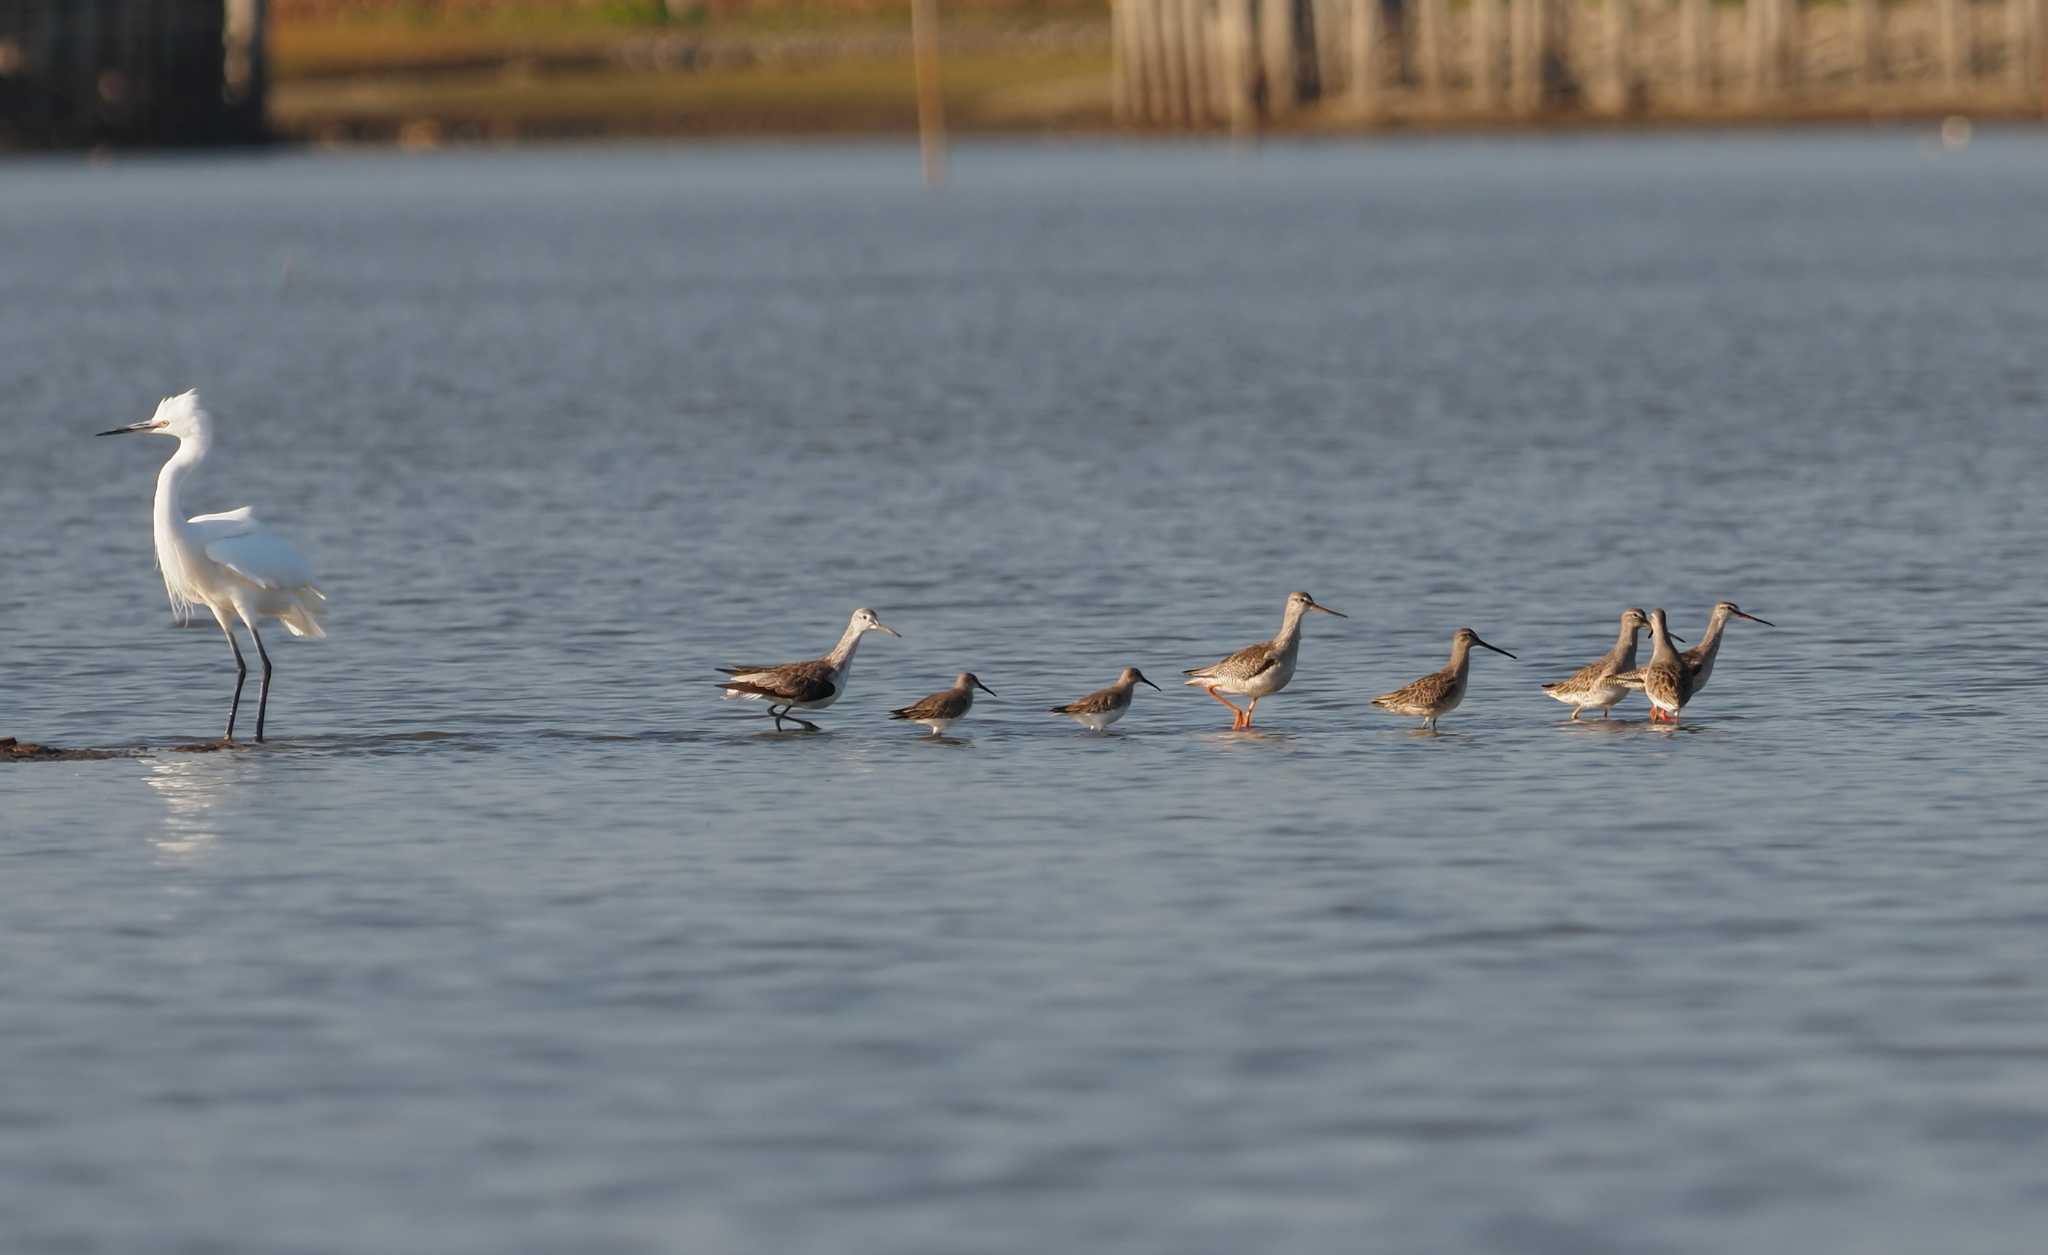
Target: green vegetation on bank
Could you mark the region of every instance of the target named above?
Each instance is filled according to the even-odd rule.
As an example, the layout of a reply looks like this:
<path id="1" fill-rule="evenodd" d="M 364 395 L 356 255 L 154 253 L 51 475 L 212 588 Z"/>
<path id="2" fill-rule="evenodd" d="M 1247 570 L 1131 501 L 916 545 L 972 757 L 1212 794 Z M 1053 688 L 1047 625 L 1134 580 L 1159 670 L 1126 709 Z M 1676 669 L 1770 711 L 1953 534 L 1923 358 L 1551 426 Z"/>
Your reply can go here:
<path id="1" fill-rule="evenodd" d="M 351 140 L 550 137 L 590 135 L 898 132 L 916 126 L 906 4 L 881 13 L 859 9 L 741 10 L 728 19 L 653 20 L 646 5 L 588 5 L 546 12 L 510 5 L 470 12 L 390 5 L 315 15 L 289 4 L 280 7 L 271 33 L 272 125 L 286 136 Z M 950 124 L 960 130 L 1022 130 L 1100 126 L 1107 124 L 1109 67 L 1105 16 L 982 10 L 947 20 L 943 77 Z"/>

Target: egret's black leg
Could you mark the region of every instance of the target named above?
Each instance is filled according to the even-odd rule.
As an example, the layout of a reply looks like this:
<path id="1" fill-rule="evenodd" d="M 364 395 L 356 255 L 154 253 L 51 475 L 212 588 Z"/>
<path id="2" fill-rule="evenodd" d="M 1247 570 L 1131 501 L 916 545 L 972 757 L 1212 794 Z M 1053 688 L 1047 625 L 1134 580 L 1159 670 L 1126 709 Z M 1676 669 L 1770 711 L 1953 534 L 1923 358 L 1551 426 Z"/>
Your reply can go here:
<path id="1" fill-rule="evenodd" d="M 247 626 L 261 658 L 263 671 L 259 697 L 259 708 L 256 732 L 256 742 L 261 743 L 264 739 L 265 718 L 267 711 L 267 698 L 272 676 L 272 665 L 254 623 L 248 621 Z"/>
<path id="2" fill-rule="evenodd" d="M 222 620 L 221 625 L 231 647 L 238 672 L 237 683 L 231 703 L 231 708 L 224 739 L 232 742 L 240 698 L 246 678 L 247 670 L 245 661 L 233 631 L 226 621 Z"/>

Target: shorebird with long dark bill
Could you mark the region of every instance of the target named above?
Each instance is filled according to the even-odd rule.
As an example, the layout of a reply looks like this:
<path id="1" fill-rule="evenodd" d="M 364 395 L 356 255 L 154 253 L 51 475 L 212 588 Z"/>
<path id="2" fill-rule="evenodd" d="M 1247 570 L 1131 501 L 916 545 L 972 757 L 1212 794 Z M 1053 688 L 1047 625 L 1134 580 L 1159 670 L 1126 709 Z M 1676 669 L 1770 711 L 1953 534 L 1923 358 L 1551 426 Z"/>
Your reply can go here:
<path id="1" fill-rule="evenodd" d="M 1651 721 L 1677 722 L 1682 709 L 1694 690 L 1691 670 L 1673 647 L 1666 623 L 1666 612 L 1660 608 L 1650 612 L 1653 653 L 1651 662 L 1638 670 L 1618 674 L 1614 679 L 1626 687 L 1643 691 L 1651 706 Z"/>
<path id="2" fill-rule="evenodd" d="M 720 684 L 726 699 L 765 700 L 778 732 L 786 719 L 807 731 L 818 731 L 817 725 L 793 715 L 793 709 L 821 710 L 830 706 L 843 694 L 860 638 L 871 630 L 901 637 L 897 631 L 881 623 L 872 608 L 855 609 L 839 642 L 821 659 L 769 666 L 718 668 L 732 678 Z"/>
<path id="3" fill-rule="evenodd" d="M 1233 710 L 1233 730 L 1251 728 L 1258 701 L 1285 688 L 1295 672 L 1301 637 L 1301 624 L 1305 614 L 1311 611 L 1342 617 L 1349 617 L 1315 601 L 1310 594 L 1298 590 L 1287 597 L 1281 629 L 1274 638 L 1246 647 L 1209 666 L 1184 671 L 1186 685 L 1203 688 L 1209 696 Z M 1223 696 L 1227 693 L 1248 698 L 1248 705 L 1242 709 Z"/>
<path id="4" fill-rule="evenodd" d="M 1566 680 L 1544 684 L 1541 688 L 1548 696 L 1574 707 L 1570 719 L 1577 720 L 1584 709 L 1598 709 L 1606 719 L 1612 707 L 1626 697 L 1630 689 L 1613 678 L 1616 674 L 1633 670 L 1637 667 L 1638 634 L 1648 623 L 1648 614 L 1640 608 L 1629 608 L 1621 614 L 1619 635 L 1614 645 L 1606 654 L 1582 667 Z"/>
<path id="5" fill-rule="evenodd" d="M 1470 667 L 1470 652 L 1474 644 L 1515 659 L 1513 654 L 1483 641 L 1471 628 L 1465 626 L 1454 634 L 1449 663 L 1442 669 L 1395 690 L 1372 699 L 1372 704 L 1397 714 L 1423 718 L 1425 728 L 1434 731 L 1439 718 L 1459 706 L 1466 690 Z"/>
<path id="6" fill-rule="evenodd" d="M 1100 732 L 1123 717 L 1130 707 L 1136 684 L 1143 683 L 1158 690 L 1158 686 L 1148 679 L 1136 667 L 1125 667 L 1115 683 L 1070 703 L 1049 708 L 1050 712 L 1068 717 L 1093 731 Z"/>
<path id="7" fill-rule="evenodd" d="M 1730 618 L 1739 618 L 1774 627 L 1774 623 L 1742 611 L 1735 603 L 1723 600 L 1714 605 L 1708 625 L 1699 644 L 1681 654 L 1681 659 L 1686 665 L 1691 678 L 1689 696 L 1695 696 L 1703 690 L 1713 669 L 1724 629 Z M 1673 640 L 1683 641 L 1674 635 Z"/>
<path id="8" fill-rule="evenodd" d="M 972 672 L 961 672 L 951 687 L 917 702 L 890 712 L 890 718 L 920 724 L 930 728 L 930 736 L 937 737 L 966 715 L 973 705 L 975 688 L 995 697 L 994 691 L 984 686 Z"/>

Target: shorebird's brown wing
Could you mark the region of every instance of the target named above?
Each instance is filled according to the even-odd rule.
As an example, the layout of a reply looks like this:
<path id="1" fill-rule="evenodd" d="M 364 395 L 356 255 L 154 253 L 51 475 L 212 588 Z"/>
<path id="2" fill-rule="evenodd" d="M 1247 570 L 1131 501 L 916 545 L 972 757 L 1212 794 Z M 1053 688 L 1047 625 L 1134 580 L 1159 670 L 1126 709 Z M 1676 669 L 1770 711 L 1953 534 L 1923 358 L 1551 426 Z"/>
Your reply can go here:
<path id="1" fill-rule="evenodd" d="M 916 721 L 940 719 L 956 719 L 966 712 L 971 702 L 969 695 L 959 690 L 950 689 L 929 696 L 915 703 L 891 712 L 891 718 Z"/>
<path id="2" fill-rule="evenodd" d="M 1240 650 L 1210 666 L 1185 670 L 1183 674 L 1196 679 L 1218 679 L 1247 680 L 1274 666 L 1280 656 L 1270 642 L 1260 642 Z"/>
<path id="3" fill-rule="evenodd" d="M 819 701 L 829 697 L 832 691 L 831 668 L 822 660 L 788 664 L 746 673 L 747 679 L 734 679 L 721 683 L 720 687 L 730 691 L 755 694 L 784 701 L 803 702 Z"/>
<path id="4" fill-rule="evenodd" d="M 1080 714 L 1101 713 L 1115 708 L 1119 705 L 1119 690 L 1113 686 L 1096 691 L 1065 705 L 1051 708 L 1051 712 L 1071 715 Z"/>
<path id="5" fill-rule="evenodd" d="M 1594 683 L 1606 677 L 1611 664 L 1608 657 L 1604 656 L 1576 670 L 1567 680 L 1545 684 L 1541 686 L 1546 692 L 1561 693 L 1590 688 Z"/>
<path id="6" fill-rule="evenodd" d="M 1654 662 L 1640 671 L 1643 689 L 1647 695 L 1658 697 L 1670 702 L 1681 703 L 1689 694 L 1691 674 L 1682 661 L 1673 663 L 1661 664 Z"/>
<path id="7" fill-rule="evenodd" d="M 1440 672 L 1431 674 L 1391 692 L 1372 699 L 1374 705 L 1429 707 L 1440 703 L 1453 684 L 1455 678 Z"/>

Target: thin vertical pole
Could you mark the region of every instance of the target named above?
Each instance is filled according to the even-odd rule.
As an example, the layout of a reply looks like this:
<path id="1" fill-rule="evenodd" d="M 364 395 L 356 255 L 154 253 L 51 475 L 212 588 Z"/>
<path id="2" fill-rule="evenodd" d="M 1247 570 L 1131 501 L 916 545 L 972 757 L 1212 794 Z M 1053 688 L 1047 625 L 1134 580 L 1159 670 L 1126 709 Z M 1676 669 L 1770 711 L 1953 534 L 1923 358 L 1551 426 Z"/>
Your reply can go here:
<path id="1" fill-rule="evenodd" d="M 938 0 L 912 0 L 913 47 L 921 158 L 924 179 L 927 185 L 936 186 L 945 181 L 946 143 L 940 73 L 939 21 Z"/>
<path id="2" fill-rule="evenodd" d="M 1770 72 L 1770 46 L 1771 6 L 1774 0 L 1745 0 L 1745 14 L 1748 30 L 1748 91 L 1752 106 L 1762 106 L 1774 84 L 1774 77 Z"/>
<path id="3" fill-rule="evenodd" d="M 1797 89 L 1804 77 L 1804 13 L 1801 0 L 1775 0 L 1777 8 L 1774 32 L 1775 54 L 1775 65 L 1788 94 Z"/>
<path id="4" fill-rule="evenodd" d="M 1204 13 L 1207 0 L 1179 0 L 1179 16 L 1183 32 L 1187 89 L 1187 121 L 1193 125 L 1203 125 L 1209 118 L 1209 64 L 1208 27 Z"/>
<path id="5" fill-rule="evenodd" d="M 1135 76 L 1132 43 L 1130 36 L 1131 0 L 1111 0 L 1112 117 L 1121 125 L 1130 125 L 1133 116 L 1134 80 Z"/>

